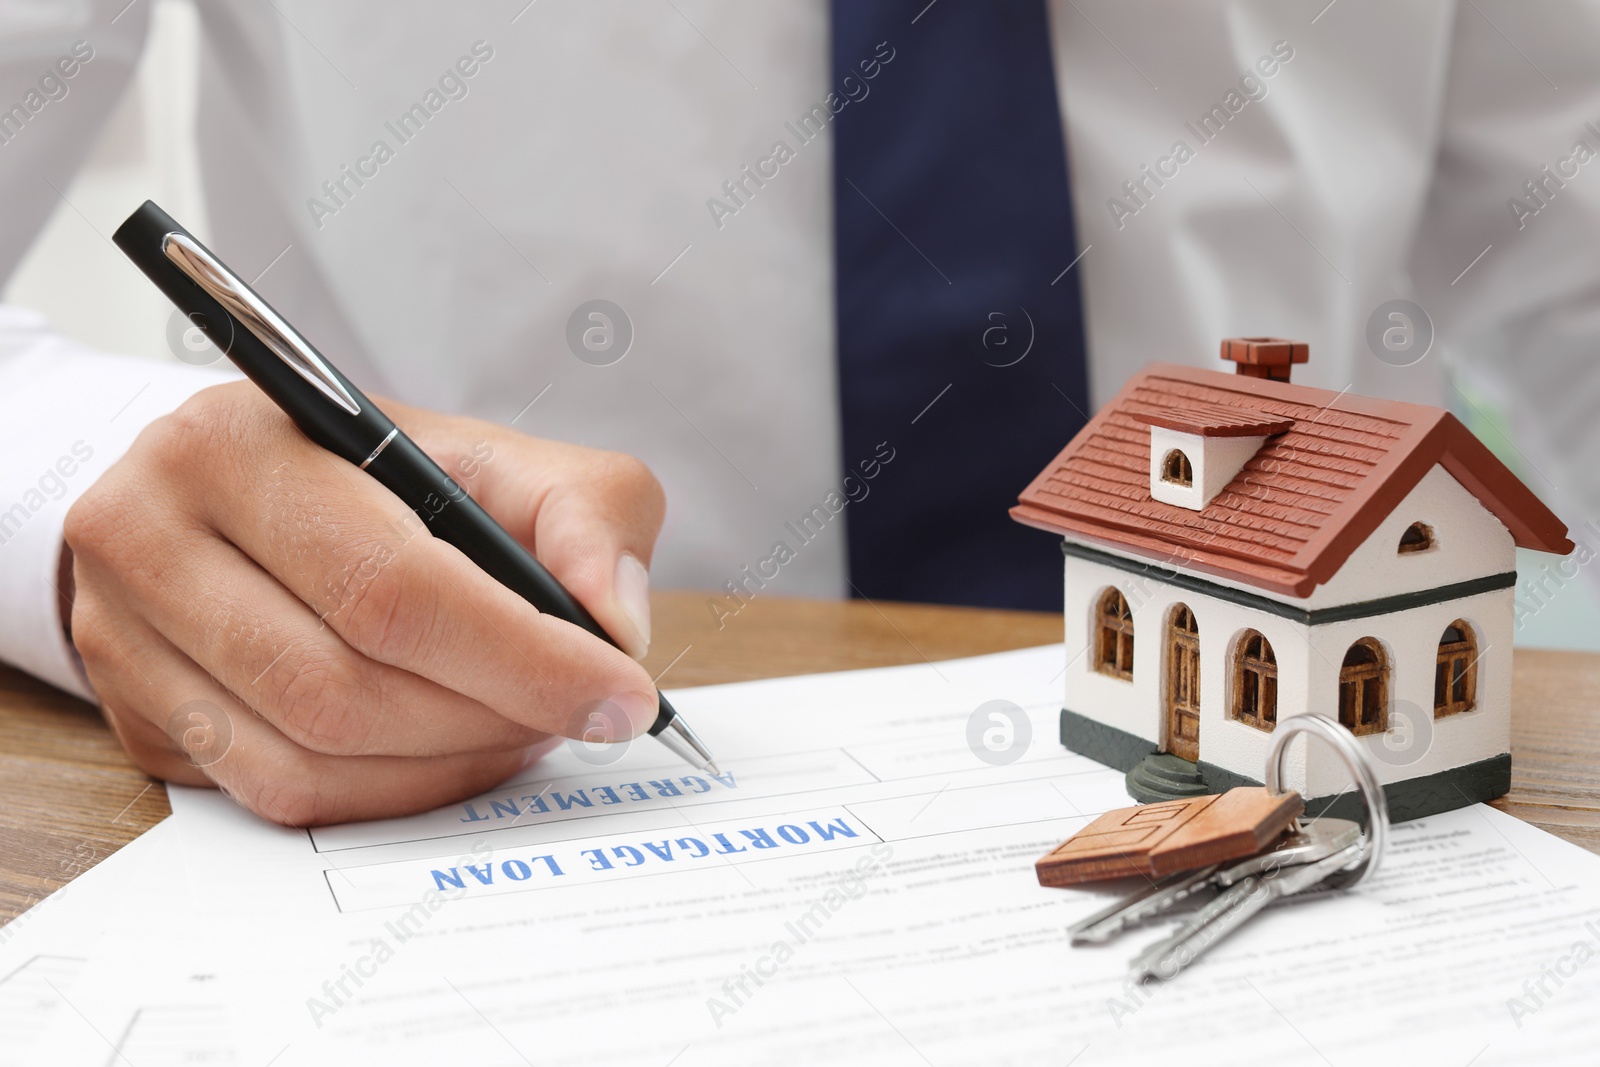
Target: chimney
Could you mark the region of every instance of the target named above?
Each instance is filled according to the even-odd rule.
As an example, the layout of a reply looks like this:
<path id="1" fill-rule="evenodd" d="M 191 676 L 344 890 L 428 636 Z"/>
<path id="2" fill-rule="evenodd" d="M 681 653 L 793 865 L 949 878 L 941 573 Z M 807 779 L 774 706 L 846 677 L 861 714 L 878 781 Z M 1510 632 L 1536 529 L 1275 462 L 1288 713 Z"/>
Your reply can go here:
<path id="1" fill-rule="evenodd" d="M 1221 342 L 1221 359 L 1235 363 L 1237 374 L 1253 377 L 1289 383 L 1292 364 L 1307 363 L 1309 356 L 1309 344 L 1268 337 L 1227 338 Z"/>

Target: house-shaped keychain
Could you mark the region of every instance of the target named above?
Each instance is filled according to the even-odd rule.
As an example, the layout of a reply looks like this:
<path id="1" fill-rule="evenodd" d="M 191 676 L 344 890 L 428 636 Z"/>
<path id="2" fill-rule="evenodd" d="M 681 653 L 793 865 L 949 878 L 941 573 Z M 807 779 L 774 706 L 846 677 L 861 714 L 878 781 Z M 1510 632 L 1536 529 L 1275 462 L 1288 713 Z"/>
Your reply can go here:
<path id="1" fill-rule="evenodd" d="M 1347 726 L 1373 754 L 1395 819 L 1413 818 L 1504 795 L 1510 784 L 1510 728 L 1516 546 L 1563 554 L 1573 550 L 1564 524 L 1448 411 L 1434 407 L 1375 399 L 1290 384 L 1291 366 L 1308 360 L 1308 346 L 1269 337 L 1224 340 L 1221 357 L 1236 364 L 1237 374 L 1157 364 L 1137 374 L 1022 493 L 1013 518 L 1063 537 L 1066 673 L 1060 737 L 1069 749 L 1126 772 L 1129 792 L 1142 802 L 1203 794 L 1259 781 L 1276 724 L 1292 714 L 1323 714 Z M 1286 783 L 1307 798 L 1332 798 L 1350 786 L 1343 768 L 1325 754 L 1298 745 L 1286 767 Z"/>

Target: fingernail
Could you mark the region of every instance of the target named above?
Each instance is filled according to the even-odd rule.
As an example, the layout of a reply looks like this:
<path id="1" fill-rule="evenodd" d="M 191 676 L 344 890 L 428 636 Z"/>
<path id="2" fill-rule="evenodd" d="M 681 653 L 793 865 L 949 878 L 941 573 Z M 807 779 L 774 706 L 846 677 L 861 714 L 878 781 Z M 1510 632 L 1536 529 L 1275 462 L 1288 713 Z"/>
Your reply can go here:
<path id="1" fill-rule="evenodd" d="M 619 559 L 614 578 L 614 599 L 635 630 L 633 636 L 617 635 L 626 653 L 635 658 L 641 658 L 648 649 L 651 633 L 648 571 L 639 559 L 626 551 Z"/>
<path id="2" fill-rule="evenodd" d="M 612 696 L 607 703 L 618 709 L 627 720 L 627 726 L 620 722 L 614 722 L 612 715 L 601 715 L 596 717 L 595 721 L 607 735 L 604 739 L 608 741 L 621 741 L 645 734 L 654 723 L 659 713 L 659 699 L 656 693 L 629 691 Z"/>

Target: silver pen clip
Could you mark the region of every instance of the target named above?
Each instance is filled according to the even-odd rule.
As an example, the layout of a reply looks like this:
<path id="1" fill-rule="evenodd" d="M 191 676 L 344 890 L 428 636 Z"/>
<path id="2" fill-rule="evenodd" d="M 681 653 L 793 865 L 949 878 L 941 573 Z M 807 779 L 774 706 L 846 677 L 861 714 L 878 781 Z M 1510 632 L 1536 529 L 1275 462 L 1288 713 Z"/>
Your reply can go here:
<path id="1" fill-rule="evenodd" d="M 359 415 L 361 409 L 351 394 L 303 338 L 222 264 L 184 233 L 173 232 L 163 237 L 162 250 L 169 260 L 220 304 L 283 362 L 330 400 L 351 415 Z"/>

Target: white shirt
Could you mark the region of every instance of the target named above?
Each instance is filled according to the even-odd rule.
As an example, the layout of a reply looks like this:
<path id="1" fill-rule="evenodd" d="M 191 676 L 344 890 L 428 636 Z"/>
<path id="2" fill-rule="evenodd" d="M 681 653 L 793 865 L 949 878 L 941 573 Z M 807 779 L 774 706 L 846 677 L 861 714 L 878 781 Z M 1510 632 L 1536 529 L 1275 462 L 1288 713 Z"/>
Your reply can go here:
<path id="1" fill-rule="evenodd" d="M 657 585 L 718 589 L 768 553 L 785 526 L 840 486 L 835 400 L 830 136 L 801 145 L 787 127 L 831 91 L 826 0 L 504 5 L 198 0 L 204 29 L 199 136 L 211 232 L 199 235 L 231 264 L 265 296 L 367 391 L 643 457 L 666 486 L 670 509 L 653 570 Z M 1600 85 L 1585 49 L 1600 16 L 1576 3 L 1504 21 L 1526 60 L 1471 6 L 1343 0 L 1321 14 L 1274 4 L 1057 2 L 1050 8 L 1081 247 L 1061 251 L 1085 287 L 1093 395 L 1102 402 L 1136 366 L 1156 357 L 1213 366 L 1220 337 L 1269 333 L 1311 341 L 1312 362 L 1296 376 L 1330 388 L 1439 401 L 1442 356 L 1465 369 L 1518 419 L 1518 437 L 1561 504 L 1593 506 L 1600 480 L 1575 449 L 1595 434 L 1570 356 L 1580 353 L 1600 268 L 1583 225 L 1600 201 L 1600 167 L 1585 167 L 1519 232 L 1504 203 L 1600 115 Z M 53 582 L 63 512 L 149 421 L 216 376 L 208 370 L 99 356 L 56 336 L 26 311 L 0 307 L 0 518 L 18 500 L 28 515 L 0 550 L 0 658 L 84 694 L 59 628 Z M 26 95 L 81 40 L 94 55 L 0 147 L 0 277 L 10 272 L 86 153 L 140 53 L 148 5 L 0 1 L 0 109 Z M 1363 339 L 1371 310 L 1397 296 L 1427 307 L 1439 335 L 1428 358 L 1402 371 L 1378 361 Z M 574 309 L 596 298 L 621 306 L 633 326 L 628 354 L 606 367 L 579 360 L 566 341 Z M 832 596 L 844 590 L 844 530 L 834 527 L 785 567 L 774 592 Z M 794 155 L 731 216 L 709 207 L 781 140 Z M 27 495 L 77 442 L 91 451 L 59 490 Z M 1135 202 L 1122 189 L 1147 165 L 1173 174 Z M 1216 103 L 1227 119 L 1206 143 L 1187 130 Z M 1281 41 L 1290 53 L 1267 78 L 1255 64 Z M 916 48 L 918 28 L 909 21 L 890 46 Z M 1233 98 L 1246 71 L 1266 88 Z M 1180 139 L 1193 154 L 1161 165 Z"/>

